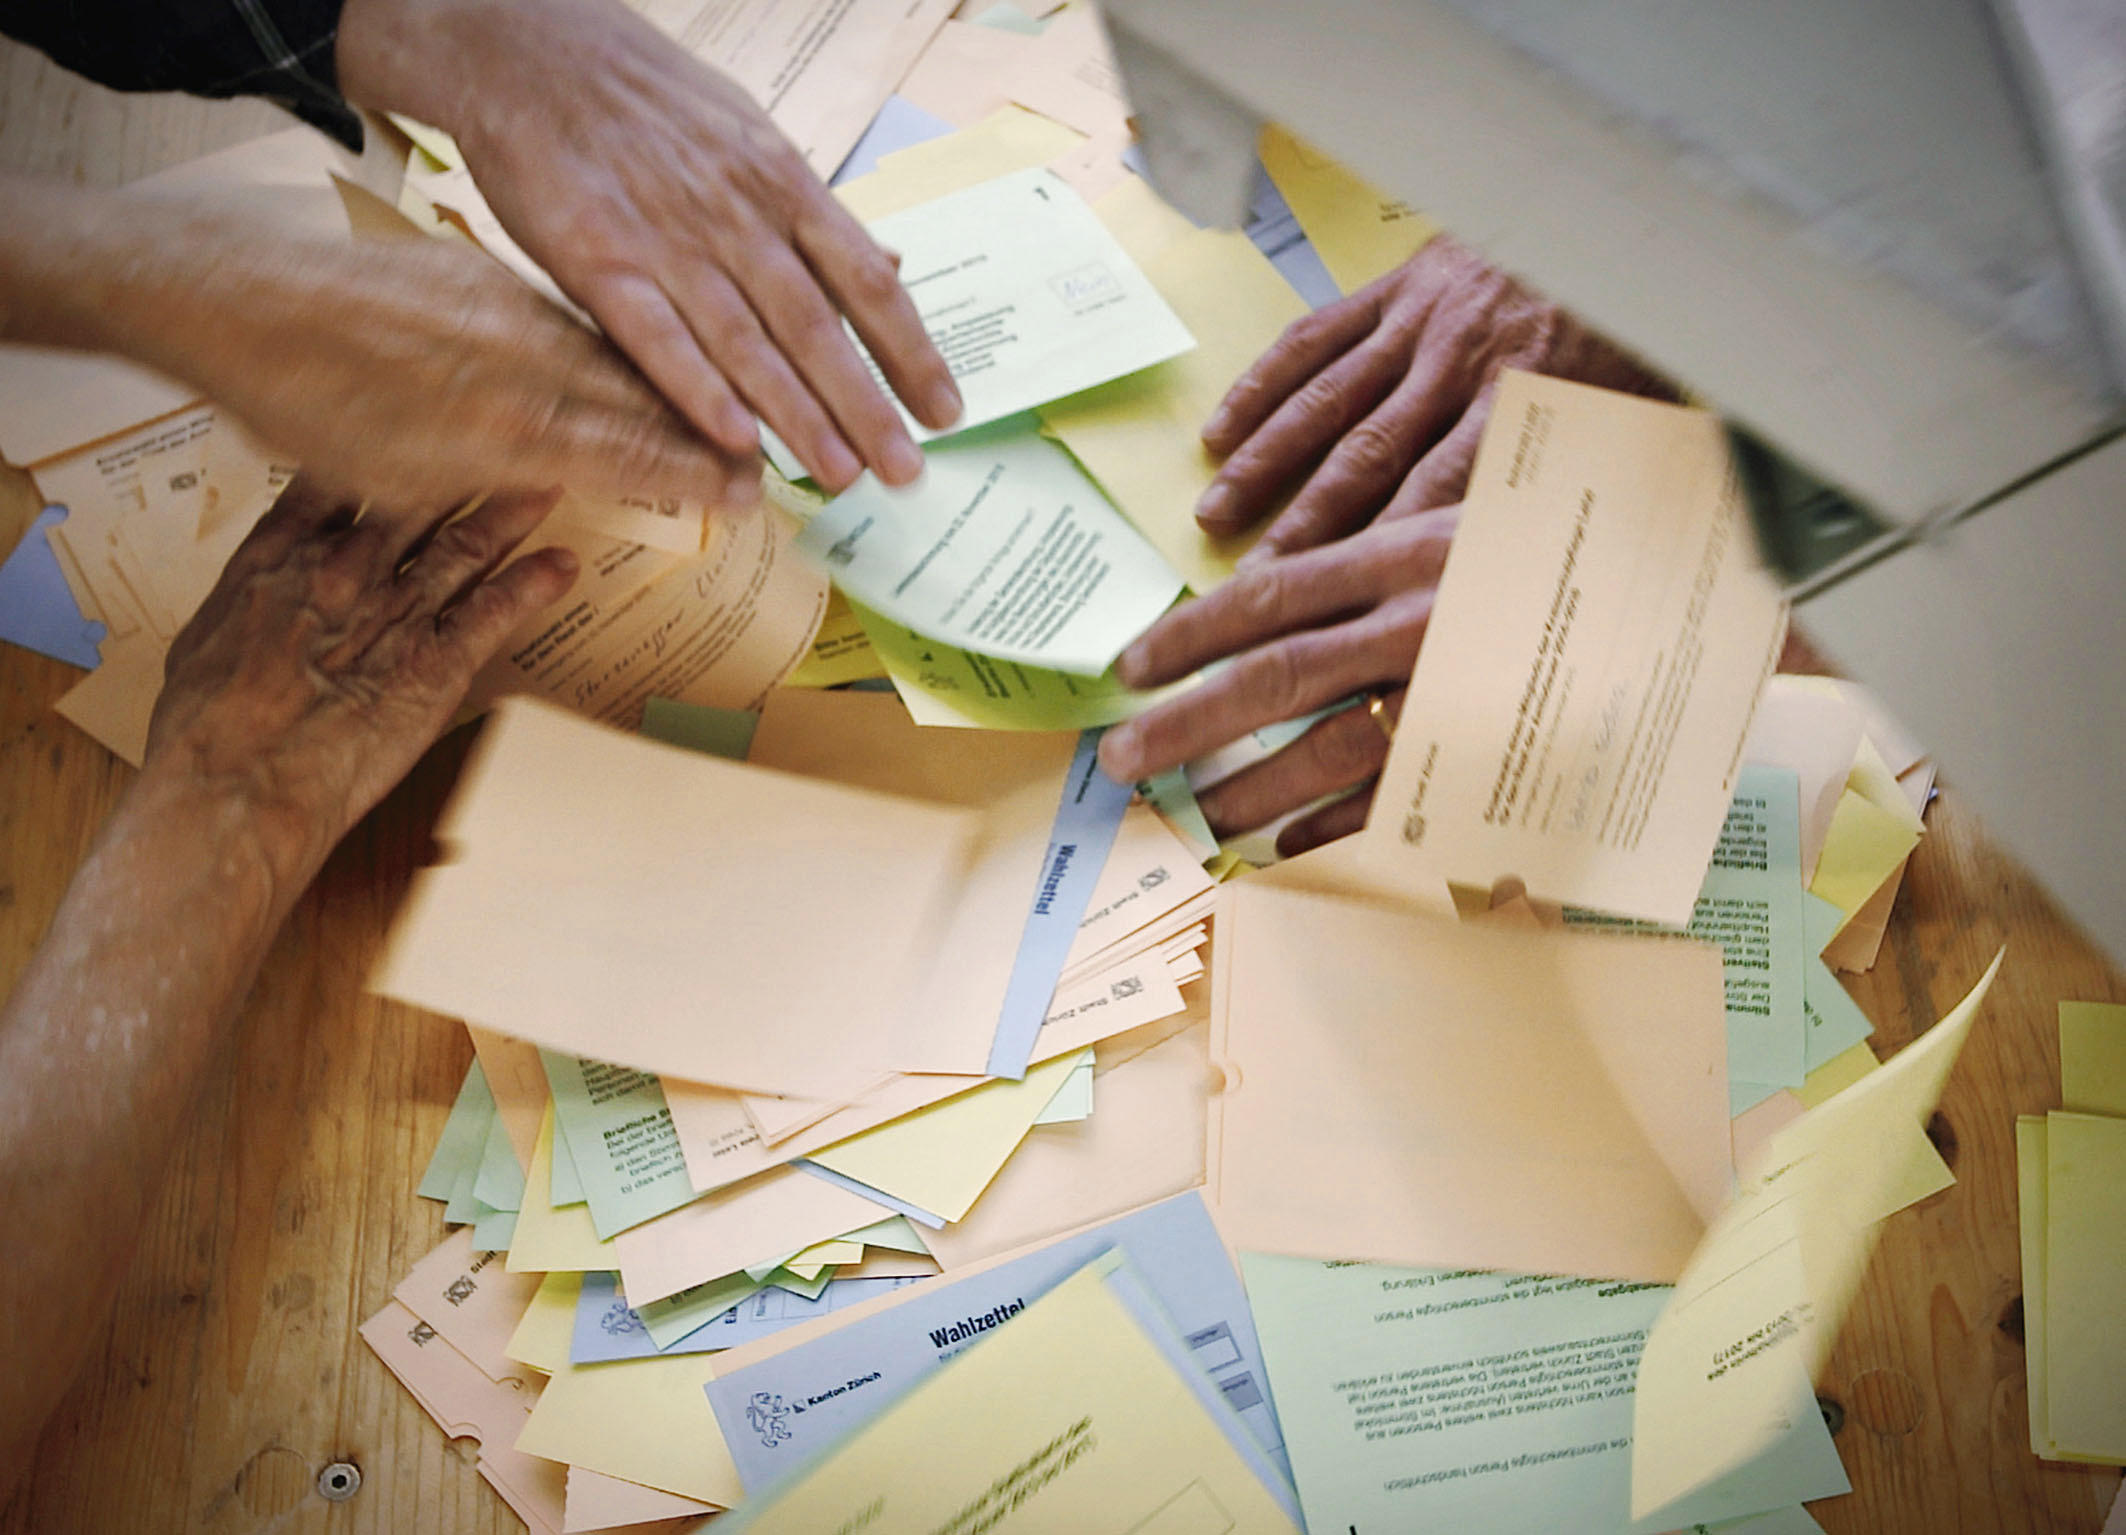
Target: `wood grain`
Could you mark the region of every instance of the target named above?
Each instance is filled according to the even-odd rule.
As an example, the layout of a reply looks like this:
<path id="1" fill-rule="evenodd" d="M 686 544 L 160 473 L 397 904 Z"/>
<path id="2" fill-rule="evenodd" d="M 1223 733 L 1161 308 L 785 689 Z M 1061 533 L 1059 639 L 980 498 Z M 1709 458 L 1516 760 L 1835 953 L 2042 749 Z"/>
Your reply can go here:
<path id="1" fill-rule="evenodd" d="M 270 954 L 227 1061 L 215 1072 L 144 1228 L 135 1267 L 87 1371 L 44 1438 L 35 1476 L 0 1517 L 0 1535 L 44 1532 L 517 1530 L 521 1526 L 475 1474 L 469 1444 L 448 1442 L 353 1333 L 442 1232 L 439 1208 L 413 1192 L 470 1054 L 462 1031 L 364 994 L 361 983 L 463 753 L 463 736 L 445 742 L 339 849 Z M 2116 1471 L 2039 1464 L 2027 1448 L 2016 1229 L 2013 1115 L 2057 1105 L 2057 999 L 2126 1000 L 2126 985 L 1949 792 L 1934 806 L 1878 967 L 1852 987 L 1878 1028 L 1879 1054 L 1903 1045 L 1953 1003 L 2003 941 L 2010 959 L 1946 1096 L 1937 1126 L 1959 1186 L 1891 1221 L 1820 1390 L 1844 1415 L 1837 1439 L 1856 1491 L 1813 1510 L 1830 1532 L 2095 1532 L 2119 1479 Z M 130 775 L 48 708 L 78 673 L 0 645 L 0 988 L 19 975 L 86 846 Z M 283 124 L 270 108 L 112 95 L 67 77 L 27 51 L 0 44 L 0 163 L 106 186 Z M 318 1470 L 338 1459 L 360 1466 L 365 1483 L 348 1504 L 328 1504 L 313 1489 Z M 0 483 L 0 534 L 25 502 Z M 70 1325 L 63 1298 L 55 1298 L 54 1326 Z"/>

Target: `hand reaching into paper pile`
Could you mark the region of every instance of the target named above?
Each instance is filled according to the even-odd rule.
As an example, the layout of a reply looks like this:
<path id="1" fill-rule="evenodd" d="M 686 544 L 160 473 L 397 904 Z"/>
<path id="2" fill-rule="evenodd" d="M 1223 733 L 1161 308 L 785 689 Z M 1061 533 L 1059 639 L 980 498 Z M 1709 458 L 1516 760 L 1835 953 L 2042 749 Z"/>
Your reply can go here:
<path id="1" fill-rule="evenodd" d="M 452 132 L 490 205 L 512 236 L 603 328 L 709 441 L 733 456 L 757 448 L 756 413 L 830 490 L 840 491 L 867 466 L 892 485 L 919 475 L 921 456 L 842 327 L 846 315 L 912 413 L 930 426 L 945 426 L 960 414 L 959 396 L 888 256 L 837 203 L 767 116 L 744 92 L 613 0 L 351 0 L 343 15 L 337 52 L 342 83 L 352 99 L 415 116 Z"/>
<path id="2" fill-rule="evenodd" d="M 497 495 L 462 517 L 356 515 L 356 508 L 298 477 L 238 549 L 205 604 L 174 641 L 146 747 L 145 774 L 182 774 L 237 797 L 277 871 L 300 888 L 347 829 L 396 784 L 454 717 L 476 673 L 523 619 L 561 598 L 575 577 L 574 555 L 545 549 L 510 562 L 510 556 L 553 507 L 553 493 Z"/>
<path id="3" fill-rule="evenodd" d="M 1382 703 L 1392 723 L 1424 634 L 1460 508 L 1447 506 L 1386 520 L 1333 544 L 1253 565 L 1210 594 L 1175 608 L 1129 647 L 1117 662 L 1117 673 L 1133 688 L 1164 686 L 1218 661 L 1230 661 L 1200 685 L 1107 732 L 1099 753 L 1106 772 L 1122 782 L 1139 781 L 1220 748 L 1255 729 L 1306 714 L 1368 687 L 1390 687 Z M 1201 810 L 1220 837 L 1254 829 L 1323 796 L 1369 784 L 1387 758 L 1388 732 L 1361 706 L 1326 717 L 1274 755 L 1223 780 L 1198 796 Z M 1371 802 L 1370 790 L 1335 801 L 1284 829 L 1277 842 L 1286 857 L 1360 829 Z"/>
<path id="4" fill-rule="evenodd" d="M 461 519 L 365 517 L 298 478 L 239 548 L 214 592 L 174 645 L 144 764 L 67 892 L 38 951 L 0 1014 L 0 1200 L 20 1247 L 0 1269 L 0 1347 L 10 1364 L 0 1388 L 0 1504 L 21 1474 L 41 1428 L 99 1331 L 204 1068 L 222 1047 L 257 967 L 279 928 L 340 836 L 409 769 L 452 718 L 473 674 L 524 616 L 562 596 L 575 574 L 569 557 L 545 551 L 509 560 L 551 506 L 551 495 L 496 497 Z M 66 1296 L 70 1325 L 50 1325 L 50 1298 Z"/>
<path id="5" fill-rule="evenodd" d="M 1204 444 L 1227 461 L 1197 506 L 1200 525 L 1218 536 L 1239 532 L 1260 522 L 1285 490 L 1298 487 L 1286 509 L 1265 530 L 1250 557 L 1257 560 L 1326 543 L 1374 521 L 1399 518 L 1460 500 L 1502 368 L 1516 368 L 1671 399 L 1674 390 L 1621 350 L 1452 239 L 1440 235 L 1375 283 L 1298 321 L 1235 383 L 1202 431 Z"/>

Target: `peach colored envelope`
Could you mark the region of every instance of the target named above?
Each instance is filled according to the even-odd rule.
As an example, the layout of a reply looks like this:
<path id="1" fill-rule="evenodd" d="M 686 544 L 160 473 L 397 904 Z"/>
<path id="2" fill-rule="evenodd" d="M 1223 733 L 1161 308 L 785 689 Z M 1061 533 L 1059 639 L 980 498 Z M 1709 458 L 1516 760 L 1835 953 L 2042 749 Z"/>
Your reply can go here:
<path id="1" fill-rule="evenodd" d="M 1674 1280 L 1732 1185 L 1722 966 L 1717 949 L 1668 939 L 1504 930 L 1453 924 L 1372 904 L 1237 881 L 1223 890 L 1214 956 L 1207 1190 L 1227 1240 L 1240 1251 L 1665 1282 Z"/>

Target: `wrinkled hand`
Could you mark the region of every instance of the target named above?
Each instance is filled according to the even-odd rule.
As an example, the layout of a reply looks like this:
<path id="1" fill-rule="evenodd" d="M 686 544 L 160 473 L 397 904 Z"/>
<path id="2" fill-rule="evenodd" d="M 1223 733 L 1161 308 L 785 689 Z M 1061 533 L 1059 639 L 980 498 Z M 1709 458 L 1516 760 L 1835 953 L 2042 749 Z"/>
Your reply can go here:
<path id="1" fill-rule="evenodd" d="M 1671 399 L 1674 391 L 1634 359 L 1456 242 L 1441 235 L 1392 272 L 1356 293 L 1299 320 L 1235 383 L 1202 431 L 1208 450 L 1227 459 L 1196 508 L 1204 530 L 1223 537 L 1255 525 L 1296 485 L 1291 501 L 1262 534 L 1252 559 L 1329 543 L 1374 519 L 1397 517 L 1460 501 L 1502 368 L 1516 368 Z"/>
<path id="2" fill-rule="evenodd" d="M 237 550 L 213 592 L 173 644 L 148 739 L 143 776 L 178 776 L 237 801 L 283 885 L 299 889 L 347 829 L 399 781 L 451 721 L 475 674 L 523 619 L 562 597 L 575 577 L 575 557 L 560 549 L 541 550 L 505 564 L 554 504 L 554 492 L 497 496 L 461 518 L 365 515 L 298 476 Z"/>
<path id="3" fill-rule="evenodd" d="M 845 314 L 913 414 L 930 426 L 946 426 L 961 413 L 959 396 L 889 258 L 834 198 L 745 92 L 612 0 L 351 0 L 341 30 L 342 80 L 371 104 L 410 112 L 453 132 L 490 206 L 514 238 L 710 440 L 732 454 L 754 450 L 757 413 L 830 492 L 845 488 L 866 465 L 894 485 L 920 474 L 921 456 L 842 327 Z"/>
<path id="4" fill-rule="evenodd" d="M 1212 752 L 1263 726 L 1294 719 L 1366 689 L 1383 688 L 1390 719 L 1396 716 L 1425 631 L 1460 509 L 1447 506 L 1382 522 L 1336 544 L 1257 563 L 1213 592 L 1172 610 L 1130 646 L 1116 664 L 1121 680 L 1139 689 L 1167 685 L 1222 659 L 1231 662 L 1188 691 L 1108 731 L 1101 742 L 1100 764 L 1117 781 L 1137 781 Z M 1205 818 L 1221 837 L 1252 830 L 1327 795 L 1368 786 L 1283 828 L 1277 847 L 1287 857 L 1360 828 L 1371 801 L 1370 784 L 1387 758 L 1388 736 L 1363 705 L 1328 716 L 1271 756 L 1224 779 L 1198 796 Z"/>
<path id="5" fill-rule="evenodd" d="M 126 291 L 143 355 L 197 386 L 275 447 L 301 460 L 313 480 L 397 505 L 459 504 L 493 486 L 566 486 L 586 494 L 686 496 L 715 502 L 756 500 L 759 467 L 712 447 L 672 410 L 616 349 L 480 253 L 438 241 L 313 244 L 260 238 L 254 228 L 189 213 L 145 220 L 139 238 L 157 246 L 142 268 L 157 275 Z"/>

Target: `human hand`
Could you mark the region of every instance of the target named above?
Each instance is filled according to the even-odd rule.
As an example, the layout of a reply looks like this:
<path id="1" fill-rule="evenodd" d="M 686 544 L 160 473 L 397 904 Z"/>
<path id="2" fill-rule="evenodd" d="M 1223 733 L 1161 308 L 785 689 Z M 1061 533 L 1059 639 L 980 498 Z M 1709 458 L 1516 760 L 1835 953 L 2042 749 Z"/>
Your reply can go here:
<path id="1" fill-rule="evenodd" d="M 960 398 L 888 256 L 838 203 L 748 95 L 614 0 L 349 0 L 337 44 L 342 81 L 351 96 L 435 123 L 453 133 L 488 203 L 512 236 L 710 440 L 734 455 L 753 451 L 758 414 L 829 492 L 845 489 L 867 465 L 890 485 L 918 477 L 922 457 L 842 327 L 845 313 L 895 391 L 924 424 L 942 428 L 960 415 Z"/>
<path id="2" fill-rule="evenodd" d="M 563 484 L 584 494 L 669 495 L 729 504 L 757 500 L 760 466 L 702 441 L 614 347 L 479 253 L 439 241 L 296 244 L 212 215 L 134 207 L 105 215 L 126 222 L 139 249 L 106 323 L 117 345 L 194 384 L 265 440 L 302 462 L 314 481 L 396 506 L 458 504 L 490 488 Z"/>
<path id="3" fill-rule="evenodd" d="M 476 673 L 524 619 L 563 596 L 577 574 L 574 555 L 549 548 L 504 563 L 553 507 L 555 492 L 495 496 L 463 516 L 368 516 L 299 475 L 236 551 L 212 593 L 173 643 L 147 742 L 142 780 L 183 781 L 236 806 L 283 889 L 299 890 L 348 828 L 397 783 L 452 720 Z"/>
<path id="4" fill-rule="evenodd" d="M 1203 442 L 1226 461 L 1197 504 L 1197 519 L 1207 532 L 1226 537 L 1259 523 L 1283 492 L 1298 486 L 1290 502 L 1262 534 L 1249 558 L 1258 560 L 1327 543 L 1377 518 L 1389 519 L 1460 501 L 1502 368 L 1515 368 L 1671 399 L 1674 390 L 1629 355 L 1453 240 L 1440 235 L 1376 283 L 1299 320 L 1234 384 L 1202 430 Z"/>
<path id="5" fill-rule="evenodd" d="M 1390 723 L 1395 719 L 1424 634 L 1460 508 L 1446 506 L 1383 521 L 1335 544 L 1257 563 L 1208 595 L 1178 606 L 1150 627 L 1116 662 L 1117 675 L 1132 688 L 1163 687 L 1221 659 L 1231 661 L 1198 685 L 1105 733 L 1100 748 L 1101 766 L 1116 780 L 1129 783 L 1182 765 L 1262 727 L 1302 716 L 1365 689 L 1380 688 Z M 1277 838 L 1279 853 L 1288 857 L 1361 828 L 1372 799 L 1370 785 L 1386 759 L 1389 732 L 1363 706 L 1325 717 L 1273 755 L 1222 780 L 1197 796 L 1206 820 L 1220 837 L 1252 830 L 1327 795 L 1367 785 L 1286 827 Z"/>

